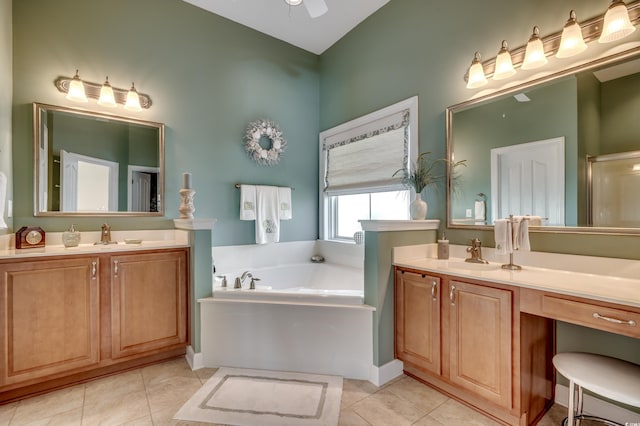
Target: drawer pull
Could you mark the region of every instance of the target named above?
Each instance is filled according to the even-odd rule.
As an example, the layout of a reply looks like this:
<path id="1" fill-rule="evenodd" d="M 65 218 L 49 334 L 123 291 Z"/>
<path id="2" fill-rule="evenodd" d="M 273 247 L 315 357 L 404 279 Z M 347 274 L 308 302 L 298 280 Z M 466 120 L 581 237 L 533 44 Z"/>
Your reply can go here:
<path id="1" fill-rule="evenodd" d="M 636 326 L 636 322 L 633 320 L 622 320 L 614 318 L 603 316 L 596 312 L 597 313 L 593 313 L 593 317 L 596 319 L 601 319 L 612 323 L 619 324 L 625 324 L 633 327 Z"/>
<path id="2" fill-rule="evenodd" d="M 436 281 L 434 281 L 432 282 L 431 291 L 431 296 L 433 301 L 436 301 L 437 299 L 437 285 Z"/>
<path id="3" fill-rule="evenodd" d="M 91 271 L 92 279 L 96 279 L 97 267 L 97 262 L 93 261 Z"/>
<path id="4" fill-rule="evenodd" d="M 117 277 L 118 274 L 118 271 L 119 261 L 115 260 L 117 261 L 114 261 L 114 273 Z"/>
<path id="5" fill-rule="evenodd" d="M 455 305 L 455 285 L 451 285 L 450 290 L 449 296 L 451 305 Z"/>

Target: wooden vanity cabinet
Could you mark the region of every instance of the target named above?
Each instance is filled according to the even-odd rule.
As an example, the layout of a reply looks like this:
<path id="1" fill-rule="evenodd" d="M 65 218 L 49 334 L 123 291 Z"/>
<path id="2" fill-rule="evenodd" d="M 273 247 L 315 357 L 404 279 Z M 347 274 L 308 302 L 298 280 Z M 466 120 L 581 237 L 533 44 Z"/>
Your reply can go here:
<path id="1" fill-rule="evenodd" d="M 187 340 L 187 314 L 186 257 L 182 252 L 173 251 L 164 253 L 134 254 L 111 257 L 111 307 L 112 359 L 118 359 L 178 346 L 184 346 Z"/>
<path id="2" fill-rule="evenodd" d="M 100 283 L 98 271 L 99 257 L 89 256 L 69 259 L 38 260 L 15 262 L 0 265 L 0 313 L 2 320 L 0 339 L 2 343 L 1 360 L 0 387 L 71 371 L 84 370 L 97 366 L 100 361 L 99 353 L 100 341 L 99 324 L 100 316 L 99 301 Z"/>
<path id="3" fill-rule="evenodd" d="M 405 373 L 433 386 L 505 424 L 518 425 L 534 424 L 553 402 L 553 369 L 549 362 L 553 349 L 553 322 L 544 318 L 531 316 L 519 317 L 518 289 L 472 280 L 462 280 L 455 277 L 395 267 L 395 357 L 403 361 Z"/>
<path id="4" fill-rule="evenodd" d="M 0 261 L 0 373 L 0 402 L 12 400 L 31 394 L 184 354 L 188 343 L 188 248 L 139 251 L 121 251 L 102 254 L 36 257 L 4 260 Z"/>

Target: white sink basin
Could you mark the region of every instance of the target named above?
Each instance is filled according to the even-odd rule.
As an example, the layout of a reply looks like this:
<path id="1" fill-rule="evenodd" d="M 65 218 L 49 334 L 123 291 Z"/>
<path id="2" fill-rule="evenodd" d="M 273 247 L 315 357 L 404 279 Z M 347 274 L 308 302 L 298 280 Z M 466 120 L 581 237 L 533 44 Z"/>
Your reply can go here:
<path id="1" fill-rule="evenodd" d="M 494 263 L 482 264 L 484 263 L 474 263 L 462 261 L 449 261 L 447 266 L 451 269 L 456 269 L 472 271 L 487 271 L 496 270 L 501 268 L 500 264 Z"/>

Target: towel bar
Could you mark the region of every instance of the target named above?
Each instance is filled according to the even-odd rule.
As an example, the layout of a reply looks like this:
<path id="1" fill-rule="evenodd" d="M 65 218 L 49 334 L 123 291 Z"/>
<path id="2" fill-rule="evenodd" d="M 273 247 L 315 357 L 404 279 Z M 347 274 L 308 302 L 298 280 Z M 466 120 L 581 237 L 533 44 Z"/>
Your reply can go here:
<path id="1" fill-rule="evenodd" d="M 234 188 L 240 189 L 240 188 L 242 184 L 238 183 L 237 182 L 234 186 L 236 187 Z M 291 187 L 292 192 L 294 190 L 296 189 L 293 187 Z"/>

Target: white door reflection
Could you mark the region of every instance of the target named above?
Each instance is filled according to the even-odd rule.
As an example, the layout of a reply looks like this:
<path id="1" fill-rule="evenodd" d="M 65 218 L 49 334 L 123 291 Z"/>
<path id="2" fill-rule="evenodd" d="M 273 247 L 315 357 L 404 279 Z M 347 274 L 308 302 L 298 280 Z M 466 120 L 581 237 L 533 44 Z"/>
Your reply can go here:
<path id="1" fill-rule="evenodd" d="M 118 177 L 119 167 L 118 163 L 82 155 L 61 150 L 61 201 L 62 211 L 72 212 L 93 211 L 118 211 Z"/>

